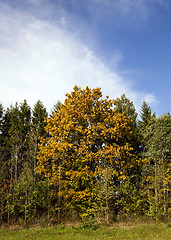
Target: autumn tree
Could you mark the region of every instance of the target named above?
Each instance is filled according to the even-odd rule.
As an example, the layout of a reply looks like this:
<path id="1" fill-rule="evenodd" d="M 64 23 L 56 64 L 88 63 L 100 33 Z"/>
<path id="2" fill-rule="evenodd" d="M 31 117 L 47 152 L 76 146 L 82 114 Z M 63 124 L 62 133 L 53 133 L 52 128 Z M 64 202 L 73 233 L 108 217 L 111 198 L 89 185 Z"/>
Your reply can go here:
<path id="1" fill-rule="evenodd" d="M 110 180 L 104 181 L 108 184 L 112 184 L 118 187 L 131 175 L 138 161 L 133 155 L 131 123 L 125 114 L 117 112 L 114 108 L 114 101 L 107 97 L 103 100 L 100 88 L 91 89 L 87 87 L 83 90 L 79 87 L 75 86 L 71 94 L 66 94 L 65 102 L 59 108 L 52 118 L 47 119 L 46 131 L 50 135 L 46 138 L 42 138 L 38 159 L 37 172 L 49 180 L 50 184 L 56 186 L 60 207 L 58 203 L 58 212 L 61 208 L 63 203 L 65 208 L 69 207 L 75 210 L 82 216 L 86 214 L 94 214 L 97 193 L 95 194 L 93 190 L 100 178 L 104 177 L 110 173 Z M 106 199 L 104 204 L 108 204 Z"/>
<path id="2" fill-rule="evenodd" d="M 133 103 L 124 94 L 114 101 L 103 97 L 100 88 L 91 89 L 87 87 L 83 89 L 75 86 L 72 92 L 66 95 L 64 104 L 57 102 L 49 116 L 43 104 L 39 99 L 32 110 L 25 100 L 19 104 L 12 105 L 5 110 L 0 103 L 0 221 L 12 223 L 19 220 L 24 223 L 36 221 L 42 216 L 46 216 L 50 220 L 61 222 L 65 218 L 72 220 L 75 215 L 84 218 L 96 217 L 96 219 L 108 222 L 112 219 L 132 215 L 147 215 L 157 220 L 162 219 L 166 220 L 170 216 L 171 180 L 170 173 L 171 165 L 171 118 L 169 113 L 158 117 L 154 115 L 147 103 L 143 102 L 138 120 Z"/>

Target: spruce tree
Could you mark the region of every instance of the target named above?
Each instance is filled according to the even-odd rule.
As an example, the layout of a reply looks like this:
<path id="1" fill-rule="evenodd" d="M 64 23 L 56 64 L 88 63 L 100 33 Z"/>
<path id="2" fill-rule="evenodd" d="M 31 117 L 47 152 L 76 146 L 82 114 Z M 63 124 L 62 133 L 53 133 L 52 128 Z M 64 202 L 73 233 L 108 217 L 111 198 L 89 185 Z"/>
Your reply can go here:
<path id="1" fill-rule="evenodd" d="M 46 117 L 47 119 L 48 114 L 46 109 L 43 104 L 39 99 L 35 105 L 34 104 L 33 112 L 32 123 L 33 121 L 33 126 L 36 130 L 37 131 L 38 131 L 39 136 L 44 136 L 46 134 L 45 127 L 46 123 L 45 122 Z"/>
<path id="2" fill-rule="evenodd" d="M 150 106 L 144 101 L 140 110 L 140 121 L 139 119 L 138 124 L 140 132 L 144 133 L 142 132 L 144 132 L 146 127 L 154 121 L 156 116 L 155 117 L 155 113 L 152 114 L 152 112 Z"/>

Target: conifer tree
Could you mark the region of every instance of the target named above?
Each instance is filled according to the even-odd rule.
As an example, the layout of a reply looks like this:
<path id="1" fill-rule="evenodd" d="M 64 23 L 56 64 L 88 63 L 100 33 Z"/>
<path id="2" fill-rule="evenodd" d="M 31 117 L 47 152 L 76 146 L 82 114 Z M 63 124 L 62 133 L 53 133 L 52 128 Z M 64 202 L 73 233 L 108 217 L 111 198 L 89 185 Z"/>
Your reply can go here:
<path id="1" fill-rule="evenodd" d="M 138 123 L 139 128 L 140 132 L 144 133 L 142 132 L 144 132 L 146 127 L 154 121 L 156 116 L 155 117 L 155 113 L 152 114 L 152 112 L 150 106 L 144 101 L 141 108 L 140 113 L 140 119 Z"/>
<path id="2" fill-rule="evenodd" d="M 171 118 L 169 114 L 164 114 L 156 119 L 156 120 L 153 124 L 153 129 L 150 125 L 146 131 L 150 132 L 150 137 L 146 143 L 146 151 L 144 155 L 147 159 L 146 165 L 144 167 L 144 183 L 146 187 L 147 191 L 148 200 L 150 207 L 148 211 L 149 215 L 156 218 L 156 219 L 161 218 L 165 218 L 169 215 L 170 196 L 170 192 L 171 180 L 170 176 L 171 166 L 171 125 Z"/>
<path id="3" fill-rule="evenodd" d="M 46 132 L 45 129 L 45 119 L 47 118 L 48 114 L 45 107 L 44 106 L 43 104 L 39 99 L 35 105 L 34 104 L 33 112 L 32 123 L 33 121 L 33 126 L 36 130 L 37 132 L 38 130 L 38 135 L 40 136 L 44 136 Z"/>

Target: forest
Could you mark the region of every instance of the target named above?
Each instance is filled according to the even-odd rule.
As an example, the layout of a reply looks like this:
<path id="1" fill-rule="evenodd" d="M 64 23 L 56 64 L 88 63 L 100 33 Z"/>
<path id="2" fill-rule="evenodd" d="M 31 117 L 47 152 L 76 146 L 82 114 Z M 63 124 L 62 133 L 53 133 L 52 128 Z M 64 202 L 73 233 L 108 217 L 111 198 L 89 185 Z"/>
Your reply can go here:
<path id="1" fill-rule="evenodd" d="M 33 223 L 44 217 L 49 223 L 60 223 L 66 221 L 88 220 L 92 219 L 97 222 L 108 223 L 133 216 L 165 221 L 171 218 L 171 117 L 169 112 L 157 117 L 147 103 L 143 102 L 139 114 L 137 113 L 133 102 L 128 99 L 125 94 L 115 100 L 103 96 L 100 88 L 88 88 L 82 89 L 75 85 L 72 92 L 67 94 L 64 103 L 58 101 L 51 112 L 47 112 L 46 108 L 40 100 L 31 108 L 25 99 L 22 103 L 16 103 L 5 109 L 0 103 L 0 224 L 5 223 L 13 224 L 17 222 L 22 224 Z"/>

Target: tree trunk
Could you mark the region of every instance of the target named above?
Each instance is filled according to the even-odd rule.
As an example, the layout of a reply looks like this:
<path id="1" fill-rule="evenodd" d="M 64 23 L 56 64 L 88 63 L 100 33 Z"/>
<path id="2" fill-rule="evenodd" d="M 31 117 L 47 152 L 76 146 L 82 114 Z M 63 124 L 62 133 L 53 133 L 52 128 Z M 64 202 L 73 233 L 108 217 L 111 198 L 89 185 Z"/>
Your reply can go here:
<path id="1" fill-rule="evenodd" d="M 61 187 L 61 178 L 60 180 L 61 176 L 61 170 L 59 165 L 59 186 L 58 199 L 58 223 L 60 223 L 60 206 L 61 208 L 60 203 L 61 205 L 60 201 Z"/>
<path id="2" fill-rule="evenodd" d="M 158 207 L 157 209 L 158 198 L 157 183 L 157 169 L 156 158 L 155 161 L 155 185 L 154 183 L 155 191 L 155 216 L 156 214 L 155 218 L 156 216 L 156 222 L 158 218 Z"/>
<path id="3" fill-rule="evenodd" d="M 27 222 L 27 212 L 28 198 L 28 192 L 27 179 L 26 180 L 26 187 L 25 192 L 26 190 L 25 195 L 25 225 Z"/>

